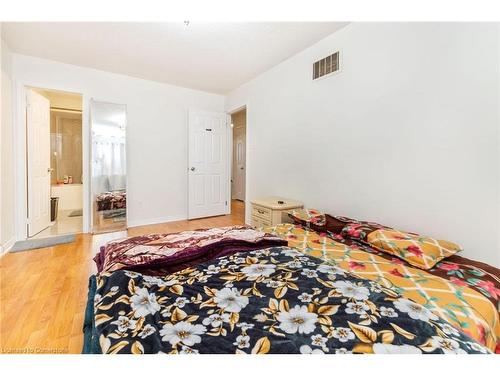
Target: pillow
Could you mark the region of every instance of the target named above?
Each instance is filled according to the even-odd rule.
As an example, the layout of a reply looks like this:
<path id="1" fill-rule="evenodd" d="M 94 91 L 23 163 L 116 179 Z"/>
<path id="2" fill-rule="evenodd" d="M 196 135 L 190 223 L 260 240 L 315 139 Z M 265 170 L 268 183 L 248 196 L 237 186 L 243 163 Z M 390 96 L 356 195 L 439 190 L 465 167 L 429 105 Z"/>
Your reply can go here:
<path id="1" fill-rule="evenodd" d="M 325 226 L 327 231 L 334 234 L 341 234 L 342 231 L 345 226 L 351 223 L 356 223 L 356 220 L 351 219 L 349 218 L 338 216 L 332 216 L 326 213 L 325 218 Z"/>
<path id="2" fill-rule="evenodd" d="M 455 243 L 443 240 L 437 240 L 432 238 L 388 228 L 381 228 L 368 233 L 364 241 L 381 251 L 398 257 L 415 267 L 428 270 L 432 268 L 443 259 L 457 253 L 463 249 Z"/>
<path id="3" fill-rule="evenodd" d="M 363 240 L 365 239 L 367 234 L 376 229 L 385 228 L 384 226 L 376 223 L 363 221 L 359 221 L 347 217 L 337 216 L 334 217 L 327 214 L 325 214 L 327 231 L 331 233 L 338 234 L 342 235 L 344 237 Z"/>
<path id="4" fill-rule="evenodd" d="M 316 230 L 325 231 L 324 227 L 325 225 L 325 215 L 321 212 L 315 209 L 294 209 L 289 212 L 290 219 L 292 217 L 293 222 L 300 225 Z"/>

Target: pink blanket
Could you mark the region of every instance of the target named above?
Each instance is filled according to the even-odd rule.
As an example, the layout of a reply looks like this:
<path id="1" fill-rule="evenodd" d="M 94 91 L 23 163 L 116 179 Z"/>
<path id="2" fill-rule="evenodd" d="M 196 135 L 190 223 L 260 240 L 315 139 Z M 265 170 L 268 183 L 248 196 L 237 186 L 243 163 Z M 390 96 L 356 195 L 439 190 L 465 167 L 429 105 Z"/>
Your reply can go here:
<path id="1" fill-rule="evenodd" d="M 146 274 L 156 275 L 170 273 L 219 257 L 242 251 L 250 251 L 275 246 L 286 246 L 288 242 L 276 236 L 243 226 L 226 227 L 205 229 L 168 234 L 154 234 L 143 236 L 131 237 L 124 239 L 110 242 L 102 247 L 94 259 L 99 272 L 105 271 L 109 272 L 122 269 L 139 271 Z"/>

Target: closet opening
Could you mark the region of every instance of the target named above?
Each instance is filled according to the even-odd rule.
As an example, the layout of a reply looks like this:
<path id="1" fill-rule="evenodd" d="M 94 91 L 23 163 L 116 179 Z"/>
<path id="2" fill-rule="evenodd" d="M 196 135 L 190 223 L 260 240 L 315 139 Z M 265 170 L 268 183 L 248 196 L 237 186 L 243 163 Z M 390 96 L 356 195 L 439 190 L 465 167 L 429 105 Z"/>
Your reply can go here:
<path id="1" fill-rule="evenodd" d="M 246 134 L 247 114 L 246 107 L 231 113 L 232 141 L 232 160 L 231 181 L 232 215 L 240 215 L 244 221 L 245 211 L 246 187 Z"/>

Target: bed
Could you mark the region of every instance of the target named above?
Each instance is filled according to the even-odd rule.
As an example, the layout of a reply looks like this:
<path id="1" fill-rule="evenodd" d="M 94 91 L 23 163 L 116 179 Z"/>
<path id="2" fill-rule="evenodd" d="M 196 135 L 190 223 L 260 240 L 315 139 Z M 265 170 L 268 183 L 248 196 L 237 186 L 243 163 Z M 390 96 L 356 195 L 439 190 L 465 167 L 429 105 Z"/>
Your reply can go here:
<path id="1" fill-rule="evenodd" d="M 362 241 L 356 241 L 296 224 L 281 224 L 259 230 L 243 227 L 216 228 L 172 234 L 135 237 L 112 242 L 102 248 L 95 258 L 99 272 L 89 280 L 89 295 L 84 326 L 84 353 L 291 353 L 314 354 L 367 353 L 490 353 L 496 350 L 500 335 L 498 308 L 495 303 L 499 286 L 497 275 L 459 257 L 445 260 L 438 269 L 429 272 L 410 266 L 397 258 L 386 255 Z M 478 280 L 474 286 L 467 284 L 467 272 Z"/>
<path id="2" fill-rule="evenodd" d="M 97 211 L 106 211 L 113 210 L 122 209 L 126 208 L 126 191 L 112 191 L 108 192 L 101 193 L 96 196 Z"/>

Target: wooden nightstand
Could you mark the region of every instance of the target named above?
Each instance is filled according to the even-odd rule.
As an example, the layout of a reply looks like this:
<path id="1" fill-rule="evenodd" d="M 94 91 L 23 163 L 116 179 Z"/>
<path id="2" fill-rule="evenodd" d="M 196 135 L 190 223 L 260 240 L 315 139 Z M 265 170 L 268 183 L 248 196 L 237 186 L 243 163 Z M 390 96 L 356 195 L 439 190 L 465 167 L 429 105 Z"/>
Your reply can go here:
<path id="1" fill-rule="evenodd" d="M 253 227 L 259 227 L 275 225 L 282 223 L 282 216 L 290 210 L 299 208 L 303 208 L 303 203 L 298 201 L 293 201 L 288 199 L 277 197 L 267 197 L 263 198 L 257 199 L 251 201 L 252 206 L 251 223 Z"/>

